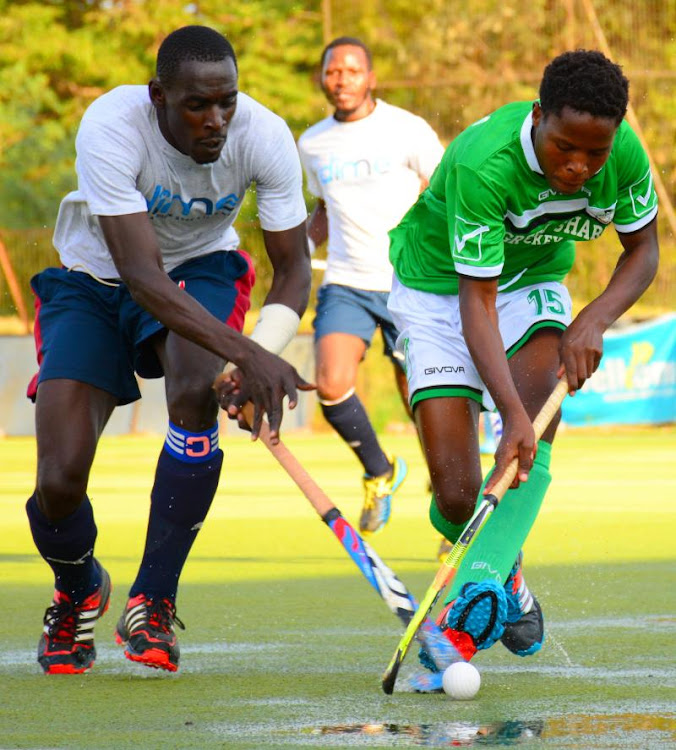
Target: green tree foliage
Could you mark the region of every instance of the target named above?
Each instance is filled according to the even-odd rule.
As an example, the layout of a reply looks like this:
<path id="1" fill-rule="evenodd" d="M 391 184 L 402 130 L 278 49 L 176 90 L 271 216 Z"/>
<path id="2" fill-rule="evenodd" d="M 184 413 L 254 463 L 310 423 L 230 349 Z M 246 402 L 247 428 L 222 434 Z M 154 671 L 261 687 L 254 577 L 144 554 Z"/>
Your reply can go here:
<path id="1" fill-rule="evenodd" d="M 119 84 L 147 82 L 152 77 L 157 49 L 162 39 L 176 27 L 193 23 L 211 25 L 229 36 L 238 55 L 241 89 L 283 116 L 296 136 L 326 114 L 326 103 L 317 85 L 318 61 L 326 36 L 351 35 L 362 37 L 373 49 L 381 97 L 426 117 L 447 143 L 468 124 L 509 100 L 535 97 L 543 65 L 554 55 L 572 46 L 598 47 L 582 0 L 534 0 L 526 7 L 516 0 L 475 0 L 470 4 L 438 0 L 246 0 L 234 4 L 215 0 L 41 0 L 0 0 L 0 229 L 22 280 L 55 257 L 48 240 L 62 195 L 75 187 L 74 140 L 80 118 L 92 99 Z M 676 61 L 676 0 L 592 0 L 614 58 L 623 65 L 632 82 L 631 97 L 664 182 L 672 192 L 676 183 L 676 99 L 673 95 L 673 73 Z M 245 247 L 253 251 L 260 268 L 261 289 L 269 272 L 256 223 L 255 202 L 249 195 L 237 224 Z M 20 230 L 43 230 L 22 243 Z"/>
<path id="2" fill-rule="evenodd" d="M 312 3 L 294 3 L 270 0 L 237 3 L 225 12 L 223 2 L 186 3 L 182 0 L 165 0 L 161 3 L 122 1 L 115 2 L 71 1 L 63 2 L 6 2 L 0 4 L 0 143 L 0 226 L 13 228 L 52 225 L 61 196 L 75 185 L 73 144 L 79 121 L 88 104 L 103 92 L 119 84 L 147 82 L 152 75 L 157 48 L 164 37 L 175 28 L 192 22 L 212 25 L 230 37 L 240 60 L 241 88 L 282 115 L 297 134 L 310 123 L 321 100 L 312 80 L 312 70 L 322 45 L 319 15 L 311 10 Z"/>
<path id="3" fill-rule="evenodd" d="M 0 0 L 0 227 L 50 226 L 61 195 L 74 186 L 73 141 L 79 120 L 86 106 L 100 93 L 122 83 L 142 83 L 151 78 L 156 51 L 161 39 L 174 28 L 189 23 L 211 24 L 230 37 L 239 57 L 241 87 L 285 118 L 296 136 L 324 113 L 324 100 L 316 84 L 317 63 L 323 43 L 323 33 L 360 35 L 372 46 L 383 97 L 428 117 L 446 142 L 471 122 L 509 99 L 534 97 L 543 63 L 574 41 L 577 46 L 597 46 L 581 0 L 534 0 L 524 15 L 521 3 L 498 0 L 479 0 L 461 5 L 443 0 L 387 0 L 350 0 L 323 3 L 330 8 L 331 29 L 323 30 L 320 0 L 249 0 L 225 5 L 219 0 L 145 2 L 141 0 Z M 667 183 L 676 177 L 673 127 L 663 127 L 676 118 L 672 79 L 658 72 L 672 70 L 676 55 L 674 0 L 596 0 L 592 2 L 613 52 L 632 77 L 632 99 Z"/>
<path id="4" fill-rule="evenodd" d="M 0 137 L 3 147 L 0 157 L 0 226 L 24 227 L 53 224 L 60 197 L 76 184 L 73 169 L 75 135 L 79 121 L 86 107 L 94 98 L 117 84 L 147 78 L 147 62 L 135 54 L 124 54 L 124 40 L 97 25 L 87 26 L 82 23 L 87 13 L 99 13 L 95 4 L 75 3 L 54 4 L 10 3 L 0 21 Z"/>

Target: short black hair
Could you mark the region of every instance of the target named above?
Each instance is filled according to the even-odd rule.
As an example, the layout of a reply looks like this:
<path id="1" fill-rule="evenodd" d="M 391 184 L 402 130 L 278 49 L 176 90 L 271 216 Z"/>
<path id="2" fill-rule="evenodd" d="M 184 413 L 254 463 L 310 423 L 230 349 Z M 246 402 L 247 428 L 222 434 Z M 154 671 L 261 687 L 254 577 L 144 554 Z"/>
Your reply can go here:
<path id="1" fill-rule="evenodd" d="M 357 38 L 348 36 L 342 36 L 337 38 L 336 38 L 327 44 L 322 53 L 320 61 L 320 68 L 322 71 L 328 53 L 334 48 L 342 46 L 355 46 L 361 48 L 364 52 L 367 60 L 368 70 L 372 70 L 372 54 L 368 46 L 361 40 Z"/>
<path id="2" fill-rule="evenodd" d="M 190 25 L 178 29 L 167 36 L 161 44 L 157 55 L 156 74 L 158 79 L 164 86 L 171 87 L 175 81 L 181 64 L 187 61 L 210 62 L 219 62 L 228 58 L 232 59 L 237 70 L 237 60 L 231 44 L 223 35 L 211 28 L 198 25 Z"/>
<path id="3" fill-rule="evenodd" d="M 612 119 L 619 125 L 627 112 L 629 82 L 622 72 L 621 67 L 611 61 L 599 51 L 579 49 L 561 54 L 549 63 L 545 69 L 539 90 L 540 104 L 544 114 L 553 113 L 559 116 L 566 106 L 576 111 L 588 113 L 595 117 Z"/>

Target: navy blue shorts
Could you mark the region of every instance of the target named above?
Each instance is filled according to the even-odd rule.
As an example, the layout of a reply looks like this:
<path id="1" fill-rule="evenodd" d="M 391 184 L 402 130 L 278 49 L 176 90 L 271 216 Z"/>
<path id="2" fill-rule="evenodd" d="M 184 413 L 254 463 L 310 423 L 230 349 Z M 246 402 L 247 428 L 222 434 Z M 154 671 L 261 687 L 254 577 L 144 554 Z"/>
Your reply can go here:
<path id="1" fill-rule="evenodd" d="M 31 279 L 36 307 L 35 335 L 39 369 L 29 385 L 27 395 L 34 401 L 39 382 L 52 379 L 66 379 L 84 382 L 117 396 L 120 405 L 140 399 L 140 393 L 134 373 L 146 379 L 162 377 L 163 372 L 151 341 L 156 334 L 165 330 L 163 325 L 135 302 L 124 284 L 102 283 L 86 273 L 58 268 L 48 268 Z M 170 272 L 169 276 L 213 315 L 241 332 L 244 322 L 244 316 L 250 305 L 250 292 L 256 278 L 248 255 L 240 251 L 214 253 L 187 261 Z"/>
<path id="2" fill-rule="evenodd" d="M 369 347 L 377 326 L 381 328 L 384 344 L 384 353 L 394 362 L 403 367 L 403 357 L 396 347 L 398 333 L 387 307 L 389 292 L 370 291 L 334 284 L 327 284 L 319 288 L 317 296 L 316 314 L 313 323 L 315 331 L 315 342 L 325 335 L 333 333 L 347 333 L 361 338 Z"/>

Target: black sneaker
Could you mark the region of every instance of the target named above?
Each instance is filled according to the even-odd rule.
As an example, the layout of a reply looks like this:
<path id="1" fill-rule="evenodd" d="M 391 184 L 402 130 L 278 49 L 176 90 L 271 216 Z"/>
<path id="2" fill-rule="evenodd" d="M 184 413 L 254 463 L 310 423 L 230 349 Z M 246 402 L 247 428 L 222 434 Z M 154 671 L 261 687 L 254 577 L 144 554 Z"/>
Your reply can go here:
<path id="1" fill-rule="evenodd" d="M 66 593 L 55 590 L 52 603 L 47 609 L 43 618 L 44 628 L 39 640 L 37 660 L 46 674 L 80 674 L 89 670 L 95 662 L 94 629 L 96 621 L 107 611 L 111 589 L 110 578 L 106 570 L 100 566 L 102 578 L 100 586 L 80 604 L 74 604 Z"/>
<path id="2" fill-rule="evenodd" d="M 122 615 L 116 627 L 115 639 L 119 645 L 126 644 L 125 655 L 131 661 L 138 662 L 150 667 L 174 672 L 178 669 L 180 654 L 179 646 L 174 630 L 174 624 L 185 630 L 184 625 L 176 615 L 175 603 L 166 598 L 153 600 L 148 598 L 142 593 L 129 599 Z"/>
<path id="3" fill-rule="evenodd" d="M 528 588 L 524 579 L 522 569 L 523 553 L 520 552 L 505 585 L 508 602 L 508 617 L 503 635 L 500 640 L 507 649 L 520 656 L 529 656 L 540 650 L 544 641 L 544 621 L 542 611 L 538 601 Z"/>

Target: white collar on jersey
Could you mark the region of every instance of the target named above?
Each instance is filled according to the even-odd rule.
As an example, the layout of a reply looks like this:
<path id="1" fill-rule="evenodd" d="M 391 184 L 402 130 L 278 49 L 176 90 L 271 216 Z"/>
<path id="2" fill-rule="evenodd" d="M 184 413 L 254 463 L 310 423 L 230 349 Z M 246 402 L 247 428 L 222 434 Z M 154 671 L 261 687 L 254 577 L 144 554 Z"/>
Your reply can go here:
<path id="1" fill-rule="evenodd" d="M 520 138 L 525 157 L 530 168 L 535 172 L 541 175 L 545 174 L 540 166 L 535 153 L 531 135 L 533 125 L 532 122 L 532 111 L 530 111 L 525 119 L 521 129 Z"/>

